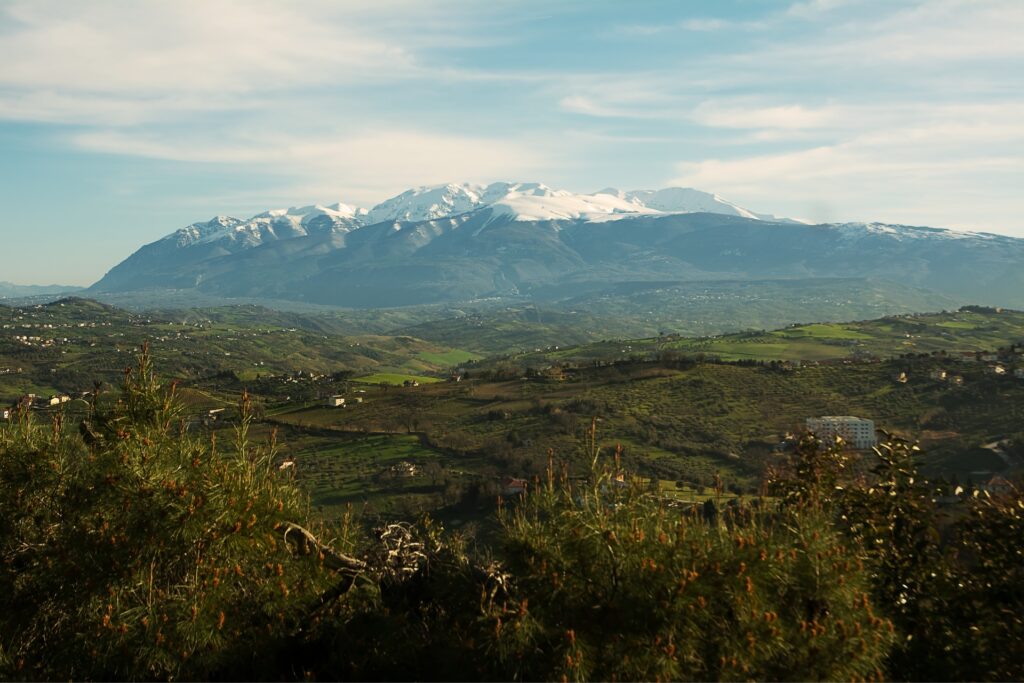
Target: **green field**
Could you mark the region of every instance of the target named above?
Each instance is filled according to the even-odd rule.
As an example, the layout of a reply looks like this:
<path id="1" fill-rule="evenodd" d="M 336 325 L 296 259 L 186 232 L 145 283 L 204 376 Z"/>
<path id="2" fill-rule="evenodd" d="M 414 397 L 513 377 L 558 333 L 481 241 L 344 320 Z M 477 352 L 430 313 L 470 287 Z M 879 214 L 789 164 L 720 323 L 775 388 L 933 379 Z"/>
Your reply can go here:
<path id="1" fill-rule="evenodd" d="M 620 443 L 626 465 L 647 477 L 708 486 L 717 472 L 728 484 L 749 492 L 758 486 L 765 468 L 780 457 L 775 450 L 788 433 L 800 432 L 809 416 L 851 414 L 874 419 L 878 427 L 923 442 L 929 472 L 980 477 L 1006 471 L 1006 463 L 982 445 L 1016 434 L 1024 447 L 1024 380 L 994 376 L 981 364 L 960 364 L 932 357 L 881 362 L 786 369 L 773 366 L 703 363 L 681 370 L 649 363 L 570 370 L 563 382 L 546 379 L 480 380 L 430 385 L 411 392 L 374 388 L 361 407 L 343 410 L 312 408 L 279 414 L 274 420 L 304 429 L 350 432 L 416 432 L 442 451 L 481 461 L 475 467 L 510 476 L 529 476 L 541 472 L 550 448 L 559 457 L 583 466 L 579 442 L 595 416 L 602 446 L 608 454 Z M 965 381 L 959 387 L 930 377 L 937 368 L 961 375 Z M 1024 465 L 1024 448 L 1010 456 Z M 902 372 L 909 378 L 905 384 L 895 381 Z"/>
<path id="2" fill-rule="evenodd" d="M 343 336 L 331 332 L 344 322 L 331 316 L 320 321 L 325 331 L 317 331 L 317 318 L 296 316 L 246 307 L 208 311 L 178 311 L 163 313 L 136 313 L 78 298 L 23 308 L 0 307 L 0 402 L 12 401 L 24 394 L 78 393 L 91 390 L 96 380 L 117 387 L 143 344 L 150 343 L 155 366 L 164 377 L 176 379 L 233 402 L 243 388 L 262 395 L 306 401 L 334 392 L 333 383 L 355 375 L 378 376 L 369 381 L 404 381 L 407 377 L 425 383 L 445 377 L 451 366 L 477 357 L 468 352 L 406 336 L 371 335 Z M 301 321 L 305 326 L 286 326 Z"/>
<path id="3" fill-rule="evenodd" d="M 603 341 L 477 360 L 465 345 L 445 346 L 405 334 L 341 336 L 304 327 L 279 326 L 290 319 L 269 318 L 263 325 L 247 311 L 188 312 L 174 319 L 132 313 L 81 300 L 24 309 L 1 308 L 0 398 L 90 390 L 97 378 L 116 388 L 142 343 L 150 340 L 158 373 L 182 381 L 178 390 L 193 424 L 206 422 L 203 411 L 228 407 L 209 428 L 230 428 L 239 394 L 245 389 L 254 397 L 262 430 L 280 429 L 281 457 L 294 457 L 315 504 L 334 516 L 352 503 L 372 515 L 408 516 L 425 510 L 465 519 L 492 506 L 503 477 L 531 477 L 544 471 L 549 451 L 576 469 L 587 466 L 579 444 L 594 417 L 605 454 L 622 445 L 625 465 L 669 491 L 706 490 L 718 475 L 733 492 L 757 490 L 766 467 L 781 460 L 777 449 L 787 434 L 801 430 L 808 416 L 848 413 L 874 419 L 877 426 L 923 442 L 928 472 L 978 478 L 1012 470 L 1024 464 L 1024 382 L 1008 374 L 996 378 L 983 363 L 960 363 L 961 352 L 992 350 L 1024 341 L 1024 313 L 973 309 L 846 323 L 818 323 L 713 337 L 683 338 L 669 334 L 644 339 Z M 392 463 L 405 460 L 422 466 L 429 475 L 406 478 L 387 476 Z M 468 375 L 463 382 L 442 382 L 451 367 L 465 363 Z M 964 377 L 962 386 L 930 378 L 937 369 Z M 341 394 L 348 399 L 347 408 L 325 408 L 325 397 Z M 25 344 L 18 335 L 59 339 L 51 345 Z M 1008 369 L 1024 365 L 1024 355 L 1005 354 Z M 526 316 L 530 325 L 549 325 L 537 311 Z M 465 316 L 466 333 L 482 321 Z M 517 319 L 500 323 L 513 335 Z M 86 404 L 74 400 L 67 408 L 81 412 Z M 421 383 L 416 389 L 400 388 L 407 380 Z M 1002 450 L 985 447 L 1006 442 Z"/>
<path id="4" fill-rule="evenodd" d="M 523 366 L 551 363 L 582 363 L 641 357 L 651 358 L 669 352 L 718 358 L 723 360 L 786 361 L 818 361 L 873 358 L 885 359 L 914 354 L 937 354 L 991 350 L 1024 341 L 1024 313 L 1016 311 L 984 312 L 962 309 L 954 312 L 893 316 L 861 322 L 796 325 L 773 331 L 752 331 L 709 337 L 684 338 L 670 335 L 649 338 L 598 342 L 577 346 L 519 354 L 509 360 Z"/>
<path id="5" fill-rule="evenodd" d="M 440 366 L 454 366 L 471 361 L 478 360 L 482 357 L 478 354 L 456 349 L 445 352 L 422 352 L 417 357 L 432 364 Z"/>
<path id="6" fill-rule="evenodd" d="M 295 461 L 297 477 L 310 492 L 313 505 L 330 518 L 337 518 L 350 506 L 360 514 L 404 515 L 443 505 L 438 466 L 442 461 L 441 454 L 423 446 L 414 435 L 389 435 L 312 437 L 297 434 L 284 439 L 287 456 Z M 392 476 L 390 467 L 403 462 L 412 463 L 424 473 L 414 477 Z"/>
<path id="7" fill-rule="evenodd" d="M 419 375 L 392 373 L 374 373 L 374 374 L 358 377 L 353 379 L 354 382 L 366 384 L 377 384 L 400 385 L 407 381 L 416 381 L 422 384 L 427 384 L 443 381 L 439 378 Z"/>

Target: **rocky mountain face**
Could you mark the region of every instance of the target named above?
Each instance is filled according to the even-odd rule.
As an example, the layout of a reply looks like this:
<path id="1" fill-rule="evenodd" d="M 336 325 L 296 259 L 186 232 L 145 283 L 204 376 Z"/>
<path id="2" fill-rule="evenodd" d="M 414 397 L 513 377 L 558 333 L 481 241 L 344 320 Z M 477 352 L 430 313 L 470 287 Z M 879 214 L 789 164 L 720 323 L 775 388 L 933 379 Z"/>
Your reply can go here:
<path id="1" fill-rule="evenodd" d="M 341 204 L 269 211 L 245 220 L 223 217 L 189 226 L 139 249 L 90 288 L 95 292 L 121 292 L 158 289 L 193 289 L 218 296 L 284 299 L 352 307 L 384 307 L 508 297 L 548 300 L 565 299 L 622 283 L 829 278 L 861 278 L 893 282 L 960 300 L 1024 308 L 1024 240 L 997 235 L 874 223 L 813 225 L 754 212 L 707 193 L 681 188 L 625 192 L 610 188 L 587 196 L 552 189 L 538 183 L 496 183 L 486 186 L 456 184 L 412 189 L 367 210 Z"/>

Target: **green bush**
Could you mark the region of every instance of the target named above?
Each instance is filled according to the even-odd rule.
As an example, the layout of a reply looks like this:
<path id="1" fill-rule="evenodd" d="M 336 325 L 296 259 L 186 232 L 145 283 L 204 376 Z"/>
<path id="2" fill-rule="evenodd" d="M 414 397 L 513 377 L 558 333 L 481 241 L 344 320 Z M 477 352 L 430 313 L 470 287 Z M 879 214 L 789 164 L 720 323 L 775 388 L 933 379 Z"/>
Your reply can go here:
<path id="1" fill-rule="evenodd" d="M 882 664 L 894 638 L 892 622 L 877 613 L 871 598 L 864 552 L 844 541 L 821 506 L 807 505 L 779 512 L 766 505 L 709 506 L 681 511 L 667 506 L 631 485 L 618 467 L 597 468 L 591 478 L 578 482 L 554 473 L 518 509 L 504 514 L 508 563 L 522 598 L 495 620 L 496 646 L 517 677 L 621 680 L 841 679 L 883 677 Z"/>
<path id="2" fill-rule="evenodd" d="M 273 467 L 273 448 L 252 448 L 246 440 L 247 418 L 239 426 L 236 443 L 227 450 L 184 433 L 172 387 L 157 384 L 144 353 L 137 371 L 127 374 L 122 395 L 110 408 L 97 408 L 81 426 L 81 436 L 63 429 L 58 419 L 49 429 L 34 424 L 30 413 L 22 411 L 16 425 L 0 431 L 0 590 L 6 606 L 0 631 L 6 669 L 0 676 L 22 678 L 207 678 L 229 669 L 237 675 L 261 675 L 285 638 L 295 631 L 306 608 L 328 585 L 321 557 L 290 552 L 282 533 L 288 521 L 305 518 L 305 496 Z"/>
<path id="3" fill-rule="evenodd" d="M 6 608 L 0 621 L 0 677 L 7 679 L 205 679 L 662 680 L 802 679 L 1011 680 L 1024 678 L 1024 501 L 1014 489 L 999 495 L 977 492 L 950 506 L 918 472 L 916 446 L 893 438 L 878 448 L 874 471 L 852 468 L 841 448 L 824 448 L 810 435 L 795 443 L 789 467 L 775 479 L 777 497 L 725 502 L 719 480 L 714 498 L 701 506 L 683 506 L 664 499 L 622 469 L 618 455 L 607 463 L 597 451 L 593 424 L 585 459 L 591 466 L 584 477 L 550 464 L 526 496 L 500 508 L 492 558 L 434 523 L 391 524 L 370 534 L 349 521 L 331 532 L 308 522 L 308 498 L 276 464 L 274 443 L 254 447 L 247 439 L 252 407 L 243 395 L 233 444 L 198 438 L 185 429 L 173 386 L 159 385 L 144 353 L 116 400 L 97 399 L 77 430 L 60 423 L 36 424 L 27 409 L 0 431 L 0 589 Z"/>
<path id="4" fill-rule="evenodd" d="M 893 618 L 901 635 L 886 667 L 892 676 L 910 680 L 1024 680 L 1024 499 L 1016 489 L 994 496 L 986 491 L 967 491 L 958 504 L 939 504 L 948 485 L 930 482 L 920 475 L 917 461 L 921 454 L 916 445 L 891 436 L 875 450 L 878 462 L 866 484 L 841 489 L 836 499 L 842 523 L 853 542 L 870 551 L 873 596 Z"/>

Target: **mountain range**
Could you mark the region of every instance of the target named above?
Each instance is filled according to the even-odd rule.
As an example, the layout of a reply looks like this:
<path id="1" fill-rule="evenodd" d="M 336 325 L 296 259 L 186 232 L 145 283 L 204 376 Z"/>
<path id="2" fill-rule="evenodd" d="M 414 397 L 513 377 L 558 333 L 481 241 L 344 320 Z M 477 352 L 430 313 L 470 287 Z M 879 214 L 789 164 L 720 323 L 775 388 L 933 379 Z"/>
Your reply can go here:
<path id="1" fill-rule="evenodd" d="M 84 289 L 83 287 L 68 285 L 24 285 L 16 284 L 4 281 L 0 281 L 0 298 L 18 298 L 73 293 Z"/>
<path id="2" fill-rule="evenodd" d="M 709 193 L 681 188 L 624 192 L 611 187 L 592 194 L 575 194 L 536 183 L 501 183 L 487 185 L 451 184 L 410 189 L 367 210 L 340 203 L 267 211 L 245 220 L 223 216 L 182 228 L 134 252 L 89 289 L 95 294 L 167 289 L 192 290 L 208 295 L 289 300 L 349 307 L 384 307 L 494 299 L 564 300 L 628 283 L 633 287 L 678 282 L 855 278 L 893 283 L 955 300 L 1024 307 L 1024 239 L 985 233 L 878 223 L 813 224 L 751 211 Z"/>

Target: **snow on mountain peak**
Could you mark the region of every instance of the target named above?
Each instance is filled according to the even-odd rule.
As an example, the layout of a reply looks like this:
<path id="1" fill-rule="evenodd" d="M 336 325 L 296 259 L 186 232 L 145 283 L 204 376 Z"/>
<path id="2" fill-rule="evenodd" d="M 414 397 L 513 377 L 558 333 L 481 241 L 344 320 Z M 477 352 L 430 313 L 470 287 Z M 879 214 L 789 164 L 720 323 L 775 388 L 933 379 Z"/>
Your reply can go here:
<path id="1" fill-rule="evenodd" d="M 435 219 L 467 212 L 479 207 L 482 203 L 479 195 L 480 187 L 468 184 L 445 184 L 447 185 L 427 186 L 410 189 L 375 206 L 366 214 L 365 223 L 371 224 L 389 221 L 411 222 Z"/>
<path id="2" fill-rule="evenodd" d="M 197 222 L 168 235 L 162 239 L 175 241 L 180 248 L 205 240 L 212 235 L 220 234 L 231 229 L 243 221 L 232 217 L 220 215 L 205 222 Z"/>
<path id="3" fill-rule="evenodd" d="M 319 204 L 266 211 L 246 220 L 220 216 L 205 223 L 196 223 L 169 236 L 182 247 L 197 243 L 219 243 L 231 248 L 256 246 L 268 241 L 319 234 L 342 234 L 367 225 L 390 222 L 396 224 L 437 220 L 489 208 L 495 215 L 518 221 L 578 220 L 600 222 L 635 216 L 708 212 L 769 221 L 789 220 L 750 211 L 710 193 L 688 188 L 671 187 L 659 190 L 635 190 L 626 192 L 610 187 L 591 194 L 578 194 L 550 187 L 539 182 L 494 182 L 489 184 L 453 183 L 412 188 L 380 203 L 368 210 L 341 203 L 326 205 Z"/>
<path id="4" fill-rule="evenodd" d="M 390 221 L 411 222 L 443 218 L 490 206 L 497 214 L 525 221 L 554 220 L 607 220 L 634 215 L 643 215 L 706 212 L 719 213 L 761 220 L 777 220 L 772 216 L 754 213 L 711 194 L 692 189 L 678 188 L 624 192 L 614 188 L 608 188 L 592 194 L 579 194 L 551 188 L 541 183 L 495 182 L 486 186 L 468 183 L 427 186 L 410 189 L 377 205 L 367 213 L 365 223 L 370 224 Z"/>
<path id="5" fill-rule="evenodd" d="M 655 214 L 660 212 L 610 194 L 578 195 L 563 191 L 534 192 L 524 193 L 513 191 L 492 205 L 496 213 L 513 217 L 517 220 L 526 221 L 559 220 L 579 220 L 600 221 L 623 217 L 628 215 Z"/>
<path id="6" fill-rule="evenodd" d="M 465 183 L 418 187 L 411 189 L 381 203 L 369 211 L 366 217 L 367 224 L 390 221 L 411 222 L 444 218 L 491 206 L 498 208 L 502 214 L 516 214 L 514 207 L 522 207 L 529 216 L 520 218 L 524 220 L 543 220 L 544 212 L 535 211 L 536 200 L 524 198 L 553 198 L 584 197 L 562 190 L 555 190 L 541 183 L 496 182 L 486 185 Z M 565 210 L 555 210 L 557 217 L 564 218 Z"/>

